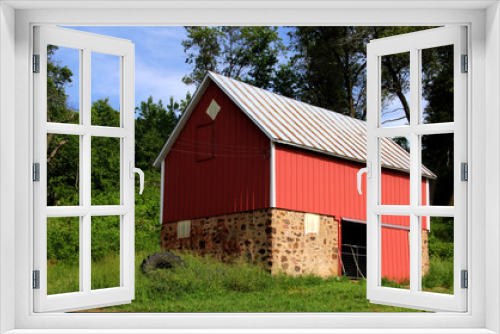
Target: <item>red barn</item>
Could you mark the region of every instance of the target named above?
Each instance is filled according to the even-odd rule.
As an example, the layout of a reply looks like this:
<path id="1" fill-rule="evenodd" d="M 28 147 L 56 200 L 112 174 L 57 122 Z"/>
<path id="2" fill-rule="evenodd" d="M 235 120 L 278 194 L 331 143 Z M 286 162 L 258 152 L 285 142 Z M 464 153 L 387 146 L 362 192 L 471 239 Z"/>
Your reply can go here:
<path id="1" fill-rule="evenodd" d="M 366 166 L 366 122 L 301 102 L 210 72 L 198 89 L 185 113 L 155 161 L 155 167 L 161 167 L 162 179 L 161 203 L 162 249 L 189 249 L 201 254 L 208 253 L 222 258 L 237 254 L 254 261 L 264 261 L 273 273 L 284 272 L 295 275 L 312 273 L 323 276 L 349 275 L 359 277 L 366 274 L 366 197 L 357 193 L 356 176 L 358 170 Z M 392 279 L 403 280 L 409 278 L 409 218 L 395 216 L 391 217 L 383 216 L 382 221 L 382 275 Z M 382 143 L 382 204 L 409 205 L 409 153 L 387 137 Z M 435 175 L 423 166 L 422 194 L 424 206 L 428 201 L 428 183 Z M 423 270 L 427 273 L 428 261 L 427 241 L 423 240 Z M 427 239 L 429 226 L 424 220 L 422 238 Z"/>

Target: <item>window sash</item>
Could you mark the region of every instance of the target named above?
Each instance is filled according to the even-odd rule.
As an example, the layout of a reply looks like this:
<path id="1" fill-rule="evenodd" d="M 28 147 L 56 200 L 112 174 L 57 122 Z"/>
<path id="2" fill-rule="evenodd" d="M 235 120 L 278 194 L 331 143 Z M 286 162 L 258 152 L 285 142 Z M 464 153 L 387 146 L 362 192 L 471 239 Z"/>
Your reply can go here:
<path id="1" fill-rule="evenodd" d="M 467 270 L 467 203 L 466 199 L 467 183 L 460 181 L 460 162 L 467 162 L 466 127 L 466 91 L 467 75 L 460 73 L 460 55 L 468 53 L 465 47 L 465 27 L 457 27 L 440 28 L 375 40 L 368 44 L 367 61 L 367 100 L 368 110 L 367 114 L 368 160 L 372 165 L 372 177 L 368 179 L 367 196 L 367 298 L 376 303 L 428 310 L 440 310 L 465 312 L 467 308 L 467 289 L 461 289 L 460 280 L 461 270 Z M 437 216 L 454 217 L 454 295 L 449 295 L 420 291 L 421 273 L 421 230 L 418 219 L 423 216 Z M 432 48 L 454 44 L 454 123 L 419 124 L 421 113 L 421 69 L 420 62 L 421 54 L 420 49 Z M 454 133 L 454 191 L 455 207 L 428 206 L 420 205 L 422 172 L 420 155 L 421 149 L 420 134 Z M 381 56 L 410 51 L 410 125 L 386 129 L 381 127 Z M 410 290 L 382 287 L 381 282 L 381 253 L 382 241 L 381 234 L 381 214 L 388 215 L 408 215 L 410 219 Z M 380 138 L 395 134 L 410 136 L 410 205 L 381 205 L 381 159 Z"/>
<path id="2" fill-rule="evenodd" d="M 92 308 L 101 305 L 127 303 L 134 298 L 134 180 L 129 177 L 128 172 L 129 161 L 134 163 L 134 129 L 133 44 L 127 41 L 61 28 L 42 27 L 35 27 L 34 48 L 35 53 L 40 55 L 40 73 L 34 74 L 34 161 L 40 163 L 40 181 L 34 184 L 34 270 L 40 270 L 40 289 L 33 290 L 35 312 L 67 311 Z M 47 107 L 47 45 L 55 45 L 80 50 L 80 124 L 46 123 Z M 52 295 L 47 295 L 47 217 L 79 217 L 79 291 Z M 47 189 L 46 136 L 50 133 L 74 135 L 79 136 L 80 154 L 79 161 L 80 197 L 79 206 L 47 206 Z M 116 128 L 91 125 L 91 93 L 90 88 L 91 52 L 114 54 L 120 56 L 120 127 Z M 92 216 L 120 215 L 120 287 L 93 290 L 91 286 L 91 234 Z M 120 205 L 91 206 L 91 140 L 92 136 L 120 138 Z"/>

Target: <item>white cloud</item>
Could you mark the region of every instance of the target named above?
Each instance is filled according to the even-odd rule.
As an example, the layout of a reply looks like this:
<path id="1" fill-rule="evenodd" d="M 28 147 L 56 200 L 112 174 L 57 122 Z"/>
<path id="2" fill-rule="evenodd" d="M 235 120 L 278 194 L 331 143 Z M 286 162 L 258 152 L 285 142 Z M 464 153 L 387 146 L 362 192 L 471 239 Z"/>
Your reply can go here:
<path id="1" fill-rule="evenodd" d="M 184 100 L 187 91 L 193 91 L 194 87 L 188 87 L 181 81 L 186 72 L 184 69 L 166 68 L 159 68 L 142 62 L 136 64 L 136 83 L 135 87 L 136 91 L 136 105 L 145 100 L 151 95 L 152 95 L 155 101 L 161 99 L 166 104 L 172 95 L 176 101 Z"/>

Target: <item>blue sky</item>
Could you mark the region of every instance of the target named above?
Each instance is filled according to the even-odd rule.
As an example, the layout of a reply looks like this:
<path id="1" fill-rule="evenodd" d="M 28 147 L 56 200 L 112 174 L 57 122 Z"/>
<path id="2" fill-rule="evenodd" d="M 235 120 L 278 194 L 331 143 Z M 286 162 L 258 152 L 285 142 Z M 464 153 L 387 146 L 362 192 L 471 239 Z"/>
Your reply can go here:
<path id="1" fill-rule="evenodd" d="M 67 28 L 130 40 L 135 44 L 136 59 L 135 57 L 135 102 L 137 107 L 151 95 L 156 103 L 161 99 L 166 105 L 172 95 L 177 102 L 185 98 L 187 92 L 195 93 L 195 85 L 187 86 L 182 81 L 182 77 L 191 72 L 191 65 L 185 63 L 185 54 L 181 43 L 186 37 L 186 32 L 183 26 L 156 27 L 128 26 L 124 27 L 108 26 L 88 26 L 78 27 L 72 26 Z M 111 105 L 119 111 L 119 60 L 117 56 L 98 54 L 92 54 L 92 78 L 91 87 L 92 101 L 102 98 L 108 97 Z M 69 106 L 76 110 L 79 104 L 78 95 L 78 67 L 79 58 L 77 50 L 64 48 L 60 48 L 56 53 L 55 59 L 59 61 L 61 65 L 67 65 L 72 71 L 74 75 L 74 81 L 66 87 L 66 91 L 69 96 Z M 289 40 L 286 27 L 280 27 L 278 31 L 285 44 L 289 45 Z M 390 110 L 401 107 L 399 101 L 395 100 L 387 106 Z M 404 125 L 406 121 L 398 121 L 386 124 L 386 126 L 393 126 Z M 390 117 L 398 118 L 403 112 L 391 113 Z M 280 61 L 284 62 L 286 57 L 281 57 Z M 408 102 L 410 96 L 407 94 Z"/>
<path id="2" fill-rule="evenodd" d="M 135 44 L 136 59 L 135 80 L 135 98 L 137 107 L 151 95 L 156 103 L 160 98 L 166 105 L 172 95 L 177 102 L 183 99 L 188 91 L 194 94 L 195 86 L 187 86 L 182 81 L 182 77 L 191 71 L 191 66 L 185 63 L 185 54 L 181 43 L 186 37 L 185 27 L 124 27 L 94 26 L 76 27 L 72 26 L 67 28 L 130 40 Z M 100 54 L 92 55 L 92 101 L 109 96 L 111 106 L 118 110 L 119 106 L 119 64 L 118 57 Z M 67 65 L 75 75 L 74 80 L 66 89 L 69 99 L 69 105 L 77 110 L 78 102 L 78 51 L 70 49 L 61 48 L 56 53 L 55 59 L 60 61 L 60 65 Z M 279 28 L 279 34 L 288 44 L 288 37 L 284 28 Z"/>

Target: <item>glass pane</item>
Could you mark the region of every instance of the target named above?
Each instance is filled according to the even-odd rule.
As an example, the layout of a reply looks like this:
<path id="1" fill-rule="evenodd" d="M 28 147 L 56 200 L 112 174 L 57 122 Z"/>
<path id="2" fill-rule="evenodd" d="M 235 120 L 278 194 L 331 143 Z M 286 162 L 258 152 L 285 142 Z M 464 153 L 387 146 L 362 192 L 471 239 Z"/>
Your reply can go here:
<path id="1" fill-rule="evenodd" d="M 120 216 L 101 216 L 97 217 L 92 217 L 91 236 L 91 255 L 92 259 L 91 270 L 91 288 L 95 290 L 120 286 Z"/>
<path id="2" fill-rule="evenodd" d="M 410 121 L 410 52 L 381 56 L 381 127 L 390 127 L 408 125 Z"/>
<path id="3" fill-rule="evenodd" d="M 47 139 L 47 206 L 72 206 L 79 205 L 80 177 L 79 162 L 80 158 L 79 151 L 79 136 L 75 135 L 65 135 L 48 133 Z"/>
<path id="4" fill-rule="evenodd" d="M 453 45 L 452 45 L 421 50 L 422 58 L 422 103 L 422 111 L 421 120 L 422 124 L 449 122 L 454 122 L 454 54 Z"/>
<path id="5" fill-rule="evenodd" d="M 91 201 L 91 205 L 121 205 L 120 195 L 120 138 L 98 137 L 92 137 L 91 142 L 92 160 Z"/>
<path id="6" fill-rule="evenodd" d="M 454 256 L 454 219 L 450 217 L 421 217 L 422 235 L 422 291 L 426 291 L 449 294 L 453 294 L 454 280 L 454 272 L 453 268 Z M 430 226 L 427 225 L 430 218 Z"/>
<path id="7" fill-rule="evenodd" d="M 91 91 L 92 107 L 91 124 L 101 126 L 120 127 L 120 121 L 120 57 L 118 56 L 92 52 L 91 57 Z"/>
<path id="8" fill-rule="evenodd" d="M 409 229 L 410 223 L 410 216 L 397 216 L 381 215 L 381 285 L 385 287 L 390 287 L 404 289 L 409 289 L 410 285 L 410 233 Z"/>
<path id="9" fill-rule="evenodd" d="M 454 206 L 454 134 L 438 134 L 436 135 L 425 135 L 421 137 L 422 145 L 422 162 L 423 166 L 422 175 L 422 194 L 421 205 L 448 206 Z M 427 200 L 429 197 L 430 201 Z"/>
<path id="10" fill-rule="evenodd" d="M 80 50 L 52 45 L 47 45 L 47 122 L 79 124 L 80 86 L 79 80 L 80 56 Z"/>
<path id="11" fill-rule="evenodd" d="M 410 155 L 409 151 L 410 145 L 410 141 L 408 137 L 385 137 L 380 139 L 381 145 L 381 205 L 410 205 Z"/>
<path id="12" fill-rule="evenodd" d="M 80 291 L 79 284 L 79 237 L 80 217 L 64 217 L 62 218 L 47 218 L 47 293 L 48 295 Z"/>

